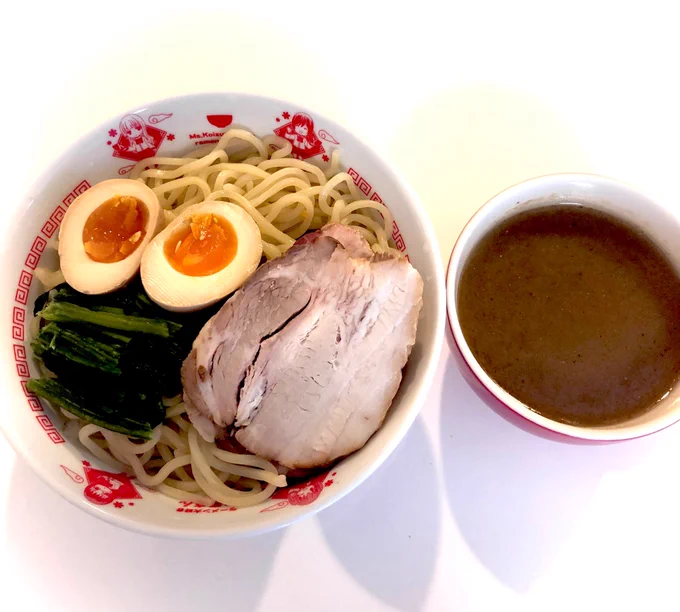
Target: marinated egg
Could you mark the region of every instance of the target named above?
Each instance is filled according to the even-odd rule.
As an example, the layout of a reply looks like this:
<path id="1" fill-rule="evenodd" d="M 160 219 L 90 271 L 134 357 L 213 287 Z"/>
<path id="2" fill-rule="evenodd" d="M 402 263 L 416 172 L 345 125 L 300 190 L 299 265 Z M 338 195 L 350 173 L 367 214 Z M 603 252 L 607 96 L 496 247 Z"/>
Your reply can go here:
<path id="1" fill-rule="evenodd" d="M 113 179 L 96 184 L 74 200 L 68 209 L 62 222 L 59 237 L 59 252 L 61 269 L 68 284 L 78 291 L 88 294 L 100 294 L 110 292 L 126 284 L 138 271 L 144 250 L 160 227 L 162 216 L 157 197 L 150 188 L 138 181 L 127 179 Z"/>
<path id="2" fill-rule="evenodd" d="M 252 217 L 236 205 L 223 202 L 211 201 L 192 206 L 186 210 L 157 235 L 144 252 L 141 265 L 141 277 L 146 292 L 153 301 L 166 309 L 176 311 L 189 311 L 201 309 L 215 303 L 241 286 L 259 265 L 262 254 L 262 244 L 260 231 Z"/>

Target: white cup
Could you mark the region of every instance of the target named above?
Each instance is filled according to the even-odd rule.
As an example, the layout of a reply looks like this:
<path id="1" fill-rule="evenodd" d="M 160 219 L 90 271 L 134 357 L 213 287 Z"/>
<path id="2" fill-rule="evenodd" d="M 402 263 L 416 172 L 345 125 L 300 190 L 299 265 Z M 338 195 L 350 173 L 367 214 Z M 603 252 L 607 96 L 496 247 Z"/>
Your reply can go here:
<path id="1" fill-rule="evenodd" d="M 460 235 L 452 253 L 447 276 L 447 305 L 449 321 L 455 342 L 464 360 L 480 383 L 498 400 L 508 408 L 532 423 L 557 433 L 584 440 L 607 441 L 630 439 L 654 433 L 680 420 L 680 384 L 676 384 L 669 394 L 644 413 L 619 424 L 602 426 L 576 426 L 558 422 L 540 415 L 499 386 L 483 369 L 468 346 L 460 325 L 457 304 L 457 293 L 462 271 L 469 256 L 482 237 L 503 221 L 521 212 L 556 204 L 574 203 L 607 213 L 644 232 L 668 257 L 675 268 L 680 272 L 680 214 L 640 193 L 629 186 L 609 178 L 585 174 L 555 174 L 532 179 L 508 188 L 491 199 L 472 217 Z"/>

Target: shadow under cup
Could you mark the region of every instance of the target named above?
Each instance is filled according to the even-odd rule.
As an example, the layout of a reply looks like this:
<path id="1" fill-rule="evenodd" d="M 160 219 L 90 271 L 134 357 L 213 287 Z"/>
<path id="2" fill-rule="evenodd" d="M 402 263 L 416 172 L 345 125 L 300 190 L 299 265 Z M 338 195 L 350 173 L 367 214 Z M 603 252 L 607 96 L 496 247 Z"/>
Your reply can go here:
<path id="1" fill-rule="evenodd" d="M 494 382 L 474 357 L 464 337 L 458 317 L 457 302 L 457 289 L 465 263 L 476 245 L 495 226 L 520 213 L 555 204 L 577 204 L 614 216 L 625 224 L 641 231 L 665 254 L 680 275 L 680 213 L 655 201 L 624 184 L 608 178 L 583 174 L 562 174 L 535 178 L 511 187 L 492 198 L 468 222 L 454 247 L 447 275 L 447 303 L 449 322 L 457 350 L 460 354 L 459 364 L 466 378 L 488 404 L 498 412 L 498 402 L 530 422 L 530 430 L 541 433 L 541 428 L 561 435 L 551 437 L 562 438 L 566 436 L 589 441 L 610 441 L 630 439 L 654 433 L 680 420 L 680 385 L 676 382 L 669 394 L 644 413 L 618 424 L 598 426 L 575 426 L 552 420 L 533 411 Z M 480 393 L 480 383 L 489 393 Z"/>

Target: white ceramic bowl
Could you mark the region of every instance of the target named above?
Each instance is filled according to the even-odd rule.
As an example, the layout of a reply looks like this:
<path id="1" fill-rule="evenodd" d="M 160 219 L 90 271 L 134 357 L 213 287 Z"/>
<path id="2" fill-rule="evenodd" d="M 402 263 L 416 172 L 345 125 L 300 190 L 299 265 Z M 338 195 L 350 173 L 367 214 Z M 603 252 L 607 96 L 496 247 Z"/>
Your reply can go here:
<path id="1" fill-rule="evenodd" d="M 680 384 L 676 384 L 672 391 L 649 411 L 621 424 L 596 427 L 579 427 L 557 422 L 540 415 L 512 396 L 493 381 L 476 360 L 465 339 L 458 319 L 457 304 L 457 289 L 463 267 L 472 250 L 481 238 L 493 227 L 517 213 L 548 205 L 563 203 L 581 204 L 608 213 L 641 230 L 663 250 L 676 268 L 680 272 L 680 211 L 656 202 L 629 186 L 609 178 L 584 174 L 557 174 L 532 179 L 509 188 L 494 197 L 481 208 L 467 224 L 454 247 L 447 274 L 447 302 L 449 321 L 457 348 L 476 379 L 503 405 L 533 424 L 555 433 L 583 440 L 598 441 L 615 441 L 644 436 L 664 428 L 680 420 Z M 495 409 L 499 406 L 487 395 L 482 395 Z M 533 431 L 540 432 L 539 427 L 533 427 Z M 468 379 L 474 387 L 476 381 Z"/>
<path id="2" fill-rule="evenodd" d="M 356 137 L 327 118 L 289 102 L 245 94 L 209 93 L 162 100 L 119 114 L 76 142 L 47 169 L 19 206 L 9 226 L 22 231 L 7 235 L 1 269 L 5 295 L 2 318 L 4 326 L 1 367 L 4 397 L 1 429 L 14 448 L 51 487 L 77 506 L 116 525 L 149 534 L 201 537 L 253 534 L 277 528 L 318 511 L 344 496 L 375 471 L 402 439 L 415 418 L 429 388 L 439 357 L 445 325 L 445 295 L 443 273 L 435 235 L 421 202 L 395 171 Z M 258 506 L 232 511 L 226 507 L 205 508 L 172 499 L 144 488 L 124 476 L 111 474 L 76 442 L 66 438 L 63 417 L 25 390 L 25 379 L 37 373 L 29 344 L 28 328 L 33 302 L 42 289 L 33 272 L 54 257 L 50 243 L 71 201 L 88 187 L 104 179 L 125 176 L 138 159 L 155 154 L 174 156 L 218 139 L 228 125 L 244 127 L 261 136 L 285 126 L 298 111 L 311 116 L 318 142 L 307 161 L 324 165 L 326 155 L 338 147 L 342 153 L 342 163 L 366 197 L 384 201 L 395 215 L 394 240 L 424 277 L 424 303 L 417 337 L 401 387 L 382 427 L 362 449 L 339 463 L 332 470 L 303 484 L 279 491 L 275 497 Z M 121 138 L 123 117 L 136 114 L 155 146 L 138 152 Z M 115 476 L 119 486 L 103 503 L 101 498 L 90 493 L 92 487 L 109 482 Z"/>

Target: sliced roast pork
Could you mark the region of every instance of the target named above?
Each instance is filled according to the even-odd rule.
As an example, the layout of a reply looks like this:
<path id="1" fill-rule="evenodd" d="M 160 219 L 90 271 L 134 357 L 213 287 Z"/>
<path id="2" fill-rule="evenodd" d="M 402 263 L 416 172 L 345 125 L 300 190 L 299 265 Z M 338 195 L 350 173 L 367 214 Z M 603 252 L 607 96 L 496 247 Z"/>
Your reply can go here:
<path id="1" fill-rule="evenodd" d="M 356 229 L 340 224 L 329 224 L 320 229 L 319 231 L 308 234 L 299 239 L 296 244 L 300 245 L 315 241 L 321 236 L 329 236 L 341 244 L 347 251 L 351 257 L 371 258 L 374 254 L 369 244 L 363 236 Z"/>
<path id="2" fill-rule="evenodd" d="M 205 439 L 232 433 L 247 450 L 291 468 L 310 468 L 325 465 L 362 447 L 380 426 L 401 382 L 401 373 L 415 340 L 418 317 L 422 302 L 422 278 L 406 259 L 374 254 L 360 233 L 346 226 L 332 225 L 301 239 L 286 255 L 263 265 L 202 329 L 182 370 L 185 400 L 190 418 Z"/>

